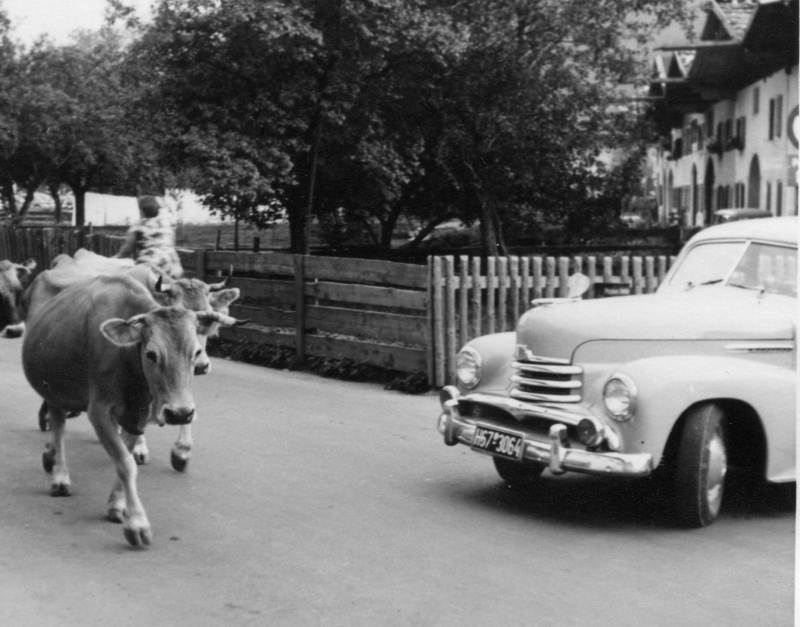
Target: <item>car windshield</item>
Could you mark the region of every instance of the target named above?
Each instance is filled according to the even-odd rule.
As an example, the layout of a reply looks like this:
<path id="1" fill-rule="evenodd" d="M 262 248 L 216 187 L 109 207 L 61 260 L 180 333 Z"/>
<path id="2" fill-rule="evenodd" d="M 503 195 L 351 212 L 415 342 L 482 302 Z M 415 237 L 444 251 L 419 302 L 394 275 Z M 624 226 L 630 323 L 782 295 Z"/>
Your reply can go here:
<path id="1" fill-rule="evenodd" d="M 670 280 L 670 286 L 694 287 L 704 285 L 721 284 L 795 297 L 797 293 L 797 250 L 789 247 L 759 243 L 741 242 L 710 242 L 697 245 L 690 250 Z"/>

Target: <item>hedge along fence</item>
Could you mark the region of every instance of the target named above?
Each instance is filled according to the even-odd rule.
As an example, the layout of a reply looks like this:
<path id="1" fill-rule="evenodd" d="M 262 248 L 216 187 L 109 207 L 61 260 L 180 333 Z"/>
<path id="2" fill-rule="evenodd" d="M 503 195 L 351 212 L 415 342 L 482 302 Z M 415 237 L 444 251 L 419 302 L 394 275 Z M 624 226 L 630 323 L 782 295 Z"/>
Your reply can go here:
<path id="1" fill-rule="evenodd" d="M 557 257 L 519 256 L 482 258 L 445 256 L 429 258 L 431 285 L 431 334 L 432 368 L 429 372 L 429 379 L 434 386 L 442 386 L 455 380 L 455 357 L 460 347 L 473 338 L 488 334 L 514 330 L 518 319 L 529 307 L 533 299 L 567 296 L 567 278 L 577 271 L 590 277 L 590 286 L 583 298 L 593 298 L 616 295 L 652 293 L 664 277 L 675 257 L 632 257 L 626 256 L 597 258 L 593 256 Z"/>
<path id="2" fill-rule="evenodd" d="M 231 308 L 231 315 L 251 320 L 249 325 L 221 331 L 225 338 L 294 348 L 298 365 L 309 355 L 335 359 L 347 359 L 404 372 L 430 372 L 429 272 L 426 266 L 369 260 L 270 253 L 208 251 L 181 251 L 181 260 L 187 274 L 213 283 L 232 268 L 234 275 L 230 286 L 240 288 L 242 296 Z"/>

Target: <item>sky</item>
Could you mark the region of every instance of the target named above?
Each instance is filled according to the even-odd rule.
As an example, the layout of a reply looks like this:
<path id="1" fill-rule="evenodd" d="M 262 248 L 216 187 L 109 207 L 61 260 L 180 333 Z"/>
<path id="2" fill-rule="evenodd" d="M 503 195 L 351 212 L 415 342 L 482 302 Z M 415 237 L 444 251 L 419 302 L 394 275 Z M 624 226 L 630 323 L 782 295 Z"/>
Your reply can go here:
<path id="1" fill-rule="evenodd" d="M 30 45 L 40 34 L 48 34 L 57 45 L 69 42 L 69 33 L 80 28 L 97 29 L 102 26 L 105 10 L 105 0 L 0 0 L 0 4 L 6 11 L 12 22 L 15 36 L 25 43 Z M 151 0 L 127 0 L 141 11 L 147 11 Z"/>

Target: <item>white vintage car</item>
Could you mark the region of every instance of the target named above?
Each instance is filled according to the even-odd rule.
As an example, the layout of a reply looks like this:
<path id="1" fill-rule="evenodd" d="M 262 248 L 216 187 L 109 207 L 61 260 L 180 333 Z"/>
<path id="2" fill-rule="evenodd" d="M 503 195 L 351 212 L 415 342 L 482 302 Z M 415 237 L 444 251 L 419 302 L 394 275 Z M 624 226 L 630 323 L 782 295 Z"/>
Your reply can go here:
<path id="1" fill-rule="evenodd" d="M 554 474 L 568 472 L 635 477 L 657 472 L 669 482 L 677 516 L 683 525 L 697 527 L 712 523 L 720 511 L 728 466 L 747 467 L 771 482 L 796 481 L 797 218 L 775 218 L 734 222 L 705 229 L 688 241 L 655 294 L 588 300 L 550 299 L 522 315 L 515 331 L 476 338 L 461 349 L 457 362 L 457 385 L 443 388 L 438 428 L 447 445 L 463 444 L 492 457 L 499 475 L 512 486 L 533 485 L 546 467 Z"/>

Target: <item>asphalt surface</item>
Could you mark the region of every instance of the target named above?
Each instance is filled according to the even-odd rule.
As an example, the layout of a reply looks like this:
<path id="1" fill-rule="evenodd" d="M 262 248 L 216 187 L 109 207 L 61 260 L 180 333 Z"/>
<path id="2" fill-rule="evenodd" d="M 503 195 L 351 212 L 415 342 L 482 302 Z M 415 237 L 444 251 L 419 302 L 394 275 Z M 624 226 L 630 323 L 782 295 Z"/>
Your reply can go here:
<path id="1" fill-rule="evenodd" d="M 154 542 L 147 550 L 129 548 L 120 527 L 103 519 L 114 471 L 84 415 L 68 421 L 67 451 L 74 492 L 69 498 L 51 498 L 40 458 L 49 435 L 39 432 L 36 417 L 39 401 L 24 379 L 19 362 L 20 340 L 0 340 L 0 591 L 0 626 L 60 626 L 373 625 L 780 626 L 793 624 L 795 515 L 779 492 L 752 485 L 734 485 L 721 518 L 710 528 L 686 531 L 671 527 L 662 505 L 644 482 L 607 482 L 580 476 L 546 477 L 535 493 L 509 491 L 495 475 L 490 459 L 464 449 L 444 447 L 434 427 L 439 405 L 434 395 L 410 396 L 369 386 L 213 359 L 212 373 L 195 381 L 199 420 L 195 429 L 195 452 L 186 474 L 173 471 L 168 456 L 177 429 L 152 427 L 147 432 L 152 461 L 139 471 L 139 491 L 154 531 Z"/>

